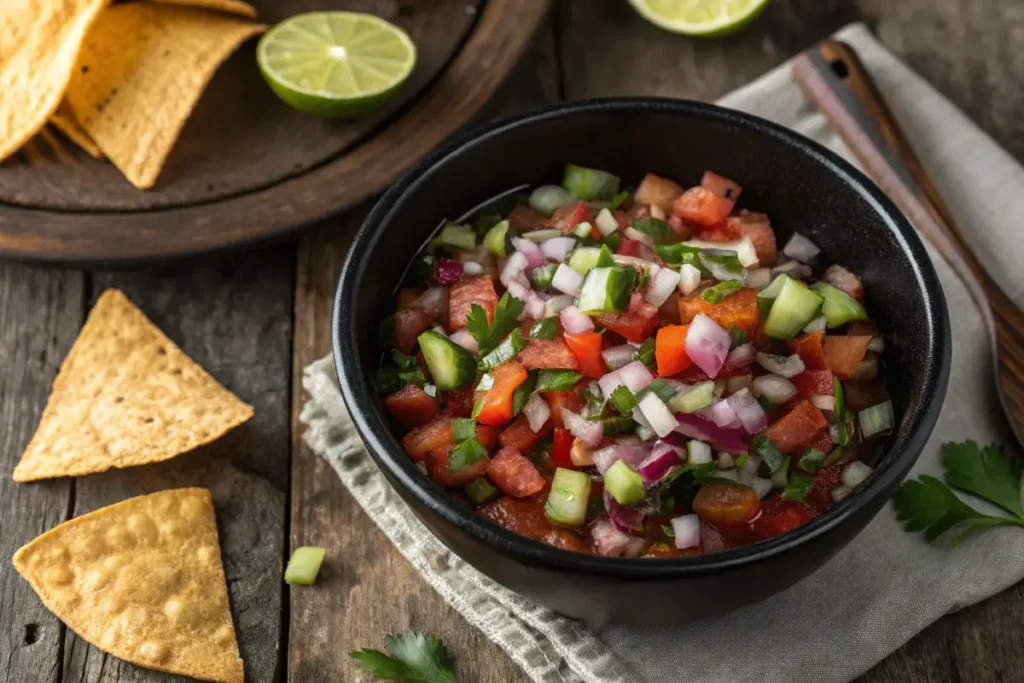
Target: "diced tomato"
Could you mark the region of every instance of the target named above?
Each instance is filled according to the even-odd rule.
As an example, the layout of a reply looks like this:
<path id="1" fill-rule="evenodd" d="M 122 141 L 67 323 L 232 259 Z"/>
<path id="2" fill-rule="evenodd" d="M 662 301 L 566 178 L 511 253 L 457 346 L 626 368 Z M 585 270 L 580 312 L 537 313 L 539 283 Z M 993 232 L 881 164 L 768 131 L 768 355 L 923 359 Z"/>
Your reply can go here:
<path id="1" fill-rule="evenodd" d="M 822 275 L 822 280 L 844 292 L 851 297 L 857 300 L 863 299 L 864 292 L 862 284 L 859 278 L 853 273 L 847 269 L 837 264 L 833 264 L 826 269 Z"/>
<path id="2" fill-rule="evenodd" d="M 384 398 L 382 402 L 397 422 L 407 429 L 421 426 L 429 422 L 438 414 L 439 408 L 438 401 L 426 393 L 422 388 L 415 384 L 409 382 L 400 390 Z"/>
<path id="3" fill-rule="evenodd" d="M 423 294 L 423 289 L 412 289 L 404 288 L 399 290 L 396 302 L 396 308 L 400 310 L 408 307 Z"/>
<path id="4" fill-rule="evenodd" d="M 592 221 L 590 215 L 584 202 L 578 202 L 574 204 L 559 208 L 546 223 L 547 226 L 562 230 L 565 234 L 570 232 L 580 223 Z"/>
<path id="5" fill-rule="evenodd" d="M 567 550 L 578 552 L 586 552 L 586 548 L 580 537 L 572 530 L 555 526 L 547 519 L 544 513 L 545 502 L 538 497 L 531 499 L 517 499 L 507 496 L 503 496 L 478 509 L 480 515 L 489 520 L 510 531 L 534 540 Z"/>
<path id="6" fill-rule="evenodd" d="M 686 353 L 685 344 L 686 337 L 689 329 L 689 325 L 671 325 L 660 328 L 657 333 L 655 345 L 655 355 L 658 374 L 662 377 L 669 377 L 685 370 L 693 366 L 693 362 Z"/>
<path id="7" fill-rule="evenodd" d="M 702 520 L 715 524 L 732 524 L 743 523 L 751 519 L 758 511 L 760 507 L 760 501 L 753 489 L 725 484 L 703 484 L 697 494 L 692 505 L 694 512 L 699 515 Z"/>
<path id="8" fill-rule="evenodd" d="M 578 370 L 579 364 L 575 356 L 563 339 L 556 338 L 548 340 L 530 340 L 517 357 L 517 361 L 527 370 L 540 369 L 555 369 Z"/>
<path id="9" fill-rule="evenodd" d="M 476 427 L 476 439 L 484 448 L 490 451 L 497 445 L 499 437 L 501 431 L 501 427 L 496 425 L 486 425 L 478 424 Z"/>
<path id="10" fill-rule="evenodd" d="M 799 355 L 807 368 L 819 370 L 825 368 L 825 362 L 823 354 L 823 346 L 824 332 L 820 330 L 812 333 L 800 335 L 794 339 L 787 341 L 787 345 L 791 353 Z"/>
<path id="11" fill-rule="evenodd" d="M 410 431 L 402 440 L 403 447 L 413 460 L 418 461 L 425 460 L 431 451 L 446 452 L 454 443 L 454 435 L 451 418 L 439 417 L 429 423 Z"/>
<path id="12" fill-rule="evenodd" d="M 823 453 L 828 454 L 832 449 L 833 445 L 831 437 L 828 430 L 824 430 L 808 444 L 807 448 L 813 448 Z"/>
<path id="13" fill-rule="evenodd" d="M 551 411 L 551 420 L 554 425 L 558 427 L 563 427 L 562 412 L 563 407 L 575 413 L 579 413 L 583 405 L 583 400 L 576 389 L 571 391 L 547 392 L 541 394 L 542 398 L 547 402 Z"/>
<path id="14" fill-rule="evenodd" d="M 848 380 L 842 382 L 847 409 L 855 412 L 884 402 L 888 397 L 884 384 L 878 380 Z"/>
<path id="15" fill-rule="evenodd" d="M 804 449 L 824 430 L 828 428 L 828 422 L 819 410 L 806 399 L 801 399 L 795 403 L 793 408 L 765 430 L 764 434 L 772 441 L 781 452 L 788 454 L 796 454 Z"/>
<path id="16" fill-rule="evenodd" d="M 808 397 L 813 394 L 821 394 L 830 395 L 834 394 L 834 385 L 832 373 L 828 370 L 805 370 L 805 372 L 790 378 L 790 382 L 795 386 L 800 396 Z"/>
<path id="17" fill-rule="evenodd" d="M 787 501 L 779 497 L 774 497 L 762 506 L 761 513 L 751 524 L 751 530 L 756 539 L 767 539 L 788 532 L 808 522 L 814 517 L 808 506 L 796 501 Z"/>
<path id="18" fill-rule="evenodd" d="M 689 226 L 679 217 L 670 213 L 667 221 L 673 232 L 674 236 L 677 240 L 686 240 L 690 235 L 691 231 Z"/>
<path id="19" fill-rule="evenodd" d="M 492 280 L 486 275 L 464 278 L 450 288 L 448 331 L 452 332 L 466 326 L 467 319 L 474 303 L 481 306 L 486 313 L 488 322 L 491 322 L 498 299 Z"/>
<path id="20" fill-rule="evenodd" d="M 485 457 L 459 471 L 453 471 L 449 469 L 450 461 L 450 448 L 438 451 L 432 450 L 428 462 L 428 472 L 433 480 L 445 486 L 456 487 L 465 485 L 485 474 L 488 469 L 490 458 Z"/>
<path id="21" fill-rule="evenodd" d="M 639 241 L 623 238 L 621 241 L 616 253 L 620 255 L 629 256 L 635 256 L 638 254 L 641 244 Z"/>
<path id="22" fill-rule="evenodd" d="M 406 355 L 410 355 L 417 342 L 417 338 L 424 332 L 429 329 L 433 322 L 432 316 L 422 309 L 406 308 L 394 312 L 394 344 L 396 349 Z"/>
<path id="23" fill-rule="evenodd" d="M 571 451 L 575 438 L 571 432 L 561 427 L 556 427 L 554 430 L 552 456 L 554 463 L 558 467 L 574 469 L 575 467 L 571 457 Z"/>
<path id="24" fill-rule="evenodd" d="M 507 495 L 517 498 L 527 497 L 539 493 L 545 486 L 545 481 L 532 462 L 515 449 L 506 447 L 497 453 L 491 460 L 486 469 L 488 478 L 501 490 Z"/>
<path id="25" fill-rule="evenodd" d="M 494 378 L 492 386 L 487 392 L 478 393 L 475 400 L 476 404 L 474 408 L 479 423 L 491 425 L 501 425 L 511 420 L 513 407 L 512 400 L 515 389 L 527 379 L 528 373 L 520 364 L 514 361 L 509 361 L 492 370 L 490 374 Z"/>
<path id="26" fill-rule="evenodd" d="M 722 223 L 709 228 L 703 228 L 698 233 L 698 239 L 709 242 L 728 242 L 736 240 L 739 236 L 732 229 L 728 222 Z"/>
<path id="27" fill-rule="evenodd" d="M 564 338 L 569 348 L 578 360 L 580 369 L 589 377 L 598 379 L 607 373 L 607 368 L 601 355 L 602 343 L 602 335 L 595 332 L 590 332 L 574 335 L 565 333 Z"/>
<path id="28" fill-rule="evenodd" d="M 469 418 L 472 412 L 474 396 L 474 391 L 470 388 L 457 390 L 440 393 L 444 404 L 443 414 L 453 417 Z"/>
<path id="29" fill-rule="evenodd" d="M 737 201 L 742 190 L 741 186 L 732 180 L 717 174 L 711 171 L 706 171 L 703 175 L 701 181 L 701 186 L 718 196 L 729 200 L 734 203 Z"/>
<path id="30" fill-rule="evenodd" d="M 744 288 L 724 298 L 717 304 L 711 304 L 703 299 L 699 293 L 679 299 L 680 320 L 684 324 L 689 324 L 698 313 L 703 313 L 713 320 L 725 329 L 733 326 L 751 333 L 758 324 L 760 317 L 757 301 L 757 290 Z"/>
<path id="31" fill-rule="evenodd" d="M 502 431 L 499 437 L 499 442 L 503 448 L 513 448 L 521 453 L 527 453 L 533 450 L 537 443 L 551 433 L 553 426 L 551 419 L 547 421 L 537 433 L 533 431 L 525 415 L 520 414 L 511 424 Z"/>
<path id="32" fill-rule="evenodd" d="M 877 333 L 877 323 L 873 320 L 869 319 L 869 320 L 851 322 L 847 327 L 847 334 L 851 336 L 875 336 Z"/>
<path id="33" fill-rule="evenodd" d="M 645 302 L 638 292 L 632 296 L 627 312 L 594 316 L 594 323 L 618 334 L 627 340 L 636 343 L 641 343 L 654 333 L 658 326 L 658 309 L 652 305 Z"/>
<path id="34" fill-rule="evenodd" d="M 749 237 L 755 249 L 761 267 L 770 267 L 775 265 L 777 257 L 777 244 L 775 234 L 769 223 L 768 216 L 762 213 L 741 212 L 740 216 L 732 216 L 727 219 L 726 226 L 729 232 L 735 235 L 734 239 Z"/>
<path id="35" fill-rule="evenodd" d="M 860 364 L 864 359 L 872 337 L 868 336 L 848 336 L 828 335 L 824 337 L 823 350 L 824 365 L 839 379 L 848 379 L 852 377 Z"/>
<path id="36" fill-rule="evenodd" d="M 688 190 L 673 202 L 672 213 L 684 220 L 702 226 L 710 227 L 722 223 L 730 214 L 734 206 L 734 202 L 722 197 L 703 187 L 695 187 Z"/>
<path id="37" fill-rule="evenodd" d="M 627 211 L 623 214 L 623 223 L 620 224 L 620 230 L 628 226 L 633 224 L 638 221 L 651 217 L 651 206 L 647 203 L 634 202 Z"/>
<path id="38" fill-rule="evenodd" d="M 634 198 L 636 202 L 657 206 L 667 213 L 671 212 L 673 203 L 684 191 L 682 187 L 669 179 L 663 178 L 652 173 L 647 173 L 642 180 L 635 191 Z"/>
<path id="39" fill-rule="evenodd" d="M 518 232 L 528 232 L 542 228 L 547 223 L 548 218 L 539 212 L 524 204 L 518 204 L 512 211 L 507 218 L 510 228 Z"/>
<path id="40" fill-rule="evenodd" d="M 676 325 L 680 324 L 678 299 L 681 297 L 677 290 L 672 292 L 663 304 L 658 308 L 659 325 Z"/>
<path id="41" fill-rule="evenodd" d="M 706 554 L 721 551 L 734 546 L 721 532 L 710 525 L 702 521 L 700 525 L 700 548 L 702 553 Z"/>
<path id="42" fill-rule="evenodd" d="M 816 473 L 811 489 L 804 502 L 819 514 L 829 510 L 834 504 L 830 491 L 838 485 L 843 470 L 846 466 L 846 462 L 839 462 L 823 468 Z"/>

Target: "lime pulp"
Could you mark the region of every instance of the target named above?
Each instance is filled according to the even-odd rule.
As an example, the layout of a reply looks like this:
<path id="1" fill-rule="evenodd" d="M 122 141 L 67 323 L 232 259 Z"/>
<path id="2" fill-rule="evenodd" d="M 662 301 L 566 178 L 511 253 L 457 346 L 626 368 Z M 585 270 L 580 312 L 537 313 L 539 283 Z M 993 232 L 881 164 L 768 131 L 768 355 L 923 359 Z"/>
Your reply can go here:
<path id="1" fill-rule="evenodd" d="M 629 0 L 635 9 L 647 20 L 665 30 L 687 35 L 712 37 L 728 35 L 739 30 L 755 19 L 767 5 L 770 0 Z"/>

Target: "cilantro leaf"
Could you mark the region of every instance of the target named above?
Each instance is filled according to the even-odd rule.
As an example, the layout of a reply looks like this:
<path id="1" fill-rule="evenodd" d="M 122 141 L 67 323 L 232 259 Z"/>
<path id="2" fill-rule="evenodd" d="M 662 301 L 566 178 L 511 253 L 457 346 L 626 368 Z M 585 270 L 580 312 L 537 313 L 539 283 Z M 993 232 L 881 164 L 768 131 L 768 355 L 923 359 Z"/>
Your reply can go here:
<path id="1" fill-rule="evenodd" d="M 926 542 L 932 542 L 954 527 L 961 526 L 961 531 L 952 541 L 954 546 L 976 531 L 999 524 L 1017 524 L 1024 527 L 1024 520 L 988 516 L 979 512 L 962 501 L 938 479 L 927 475 L 921 475 L 918 481 L 908 480 L 896 491 L 893 500 L 898 519 L 905 522 L 905 530 L 909 532 L 924 531 Z"/>
<path id="2" fill-rule="evenodd" d="M 404 635 L 389 635 L 384 638 L 388 654 L 376 649 L 366 648 L 349 652 L 349 656 L 357 662 L 360 667 L 380 680 L 394 680 L 406 683 L 455 683 L 453 664 L 446 648 L 439 638 L 415 632 L 411 632 Z"/>
<path id="3" fill-rule="evenodd" d="M 449 454 L 449 463 L 447 469 L 451 472 L 461 472 L 470 466 L 488 456 L 488 452 L 475 437 L 463 441 L 452 449 Z"/>
<path id="4" fill-rule="evenodd" d="M 946 472 L 945 479 L 950 486 L 970 493 L 998 506 L 1019 518 L 1024 519 L 1020 493 L 1022 473 L 1022 466 L 1019 460 L 1008 458 L 1001 446 L 993 443 L 981 450 L 976 442 L 970 440 L 962 443 L 951 442 L 943 445 Z"/>
<path id="5" fill-rule="evenodd" d="M 523 313 L 524 303 L 506 292 L 499 301 L 492 317 L 492 322 L 488 323 L 486 312 L 479 304 L 472 304 L 470 313 L 468 314 L 466 326 L 470 334 L 478 341 L 480 358 L 497 346 L 505 336 L 519 325 L 519 316 Z"/>

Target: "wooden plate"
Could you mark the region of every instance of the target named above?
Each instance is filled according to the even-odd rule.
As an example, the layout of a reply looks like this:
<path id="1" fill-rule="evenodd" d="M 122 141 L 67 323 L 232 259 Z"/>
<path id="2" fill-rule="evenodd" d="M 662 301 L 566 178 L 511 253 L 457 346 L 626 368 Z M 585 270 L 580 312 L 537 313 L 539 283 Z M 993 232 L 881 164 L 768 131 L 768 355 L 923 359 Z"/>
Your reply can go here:
<path id="1" fill-rule="evenodd" d="M 108 162 L 93 159 L 69 143 L 54 143 L 58 135 L 40 136 L 0 168 L 0 257 L 47 262 L 118 264 L 184 256 L 284 235 L 355 205 L 393 182 L 410 164 L 469 120 L 487 101 L 523 53 L 551 0 L 350 0 L 344 9 L 374 13 L 404 27 L 418 46 L 418 65 L 409 82 L 383 111 L 353 122 L 326 121 L 295 112 L 276 99 L 262 80 L 255 65 L 255 41 L 250 41 L 219 70 L 183 131 L 154 189 L 138 191 Z M 249 0 L 258 9 L 260 20 L 270 24 L 299 12 L 337 7 L 327 0 Z"/>

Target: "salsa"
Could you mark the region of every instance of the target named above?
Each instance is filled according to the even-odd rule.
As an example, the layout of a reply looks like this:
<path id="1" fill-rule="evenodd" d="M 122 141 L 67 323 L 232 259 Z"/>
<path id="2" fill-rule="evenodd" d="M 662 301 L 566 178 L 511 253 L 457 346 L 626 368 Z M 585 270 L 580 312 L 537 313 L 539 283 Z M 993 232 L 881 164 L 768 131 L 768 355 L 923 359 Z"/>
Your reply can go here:
<path id="1" fill-rule="evenodd" d="M 796 232 L 780 250 L 768 215 L 737 209 L 741 185 L 710 171 L 690 188 L 649 172 L 632 191 L 622 191 L 620 179 L 607 171 L 568 165 L 561 186 L 541 185 L 512 205 L 486 210 L 467 223 L 446 222 L 416 260 L 381 333 L 386 349 L 376 383 L 406 451 L 424 473 L 475 508 L 482 517 L 523 536 L 564 549 L 607 556 L 663 558 L 705 554 L 787 533 L 833 507 L 871 476 L 873 459 L 896 420 L 880 374 L 884 341 L 864 306 L 864 287 L 857 275 L 841 265 L 821 263 L 819 246 Z"/>

